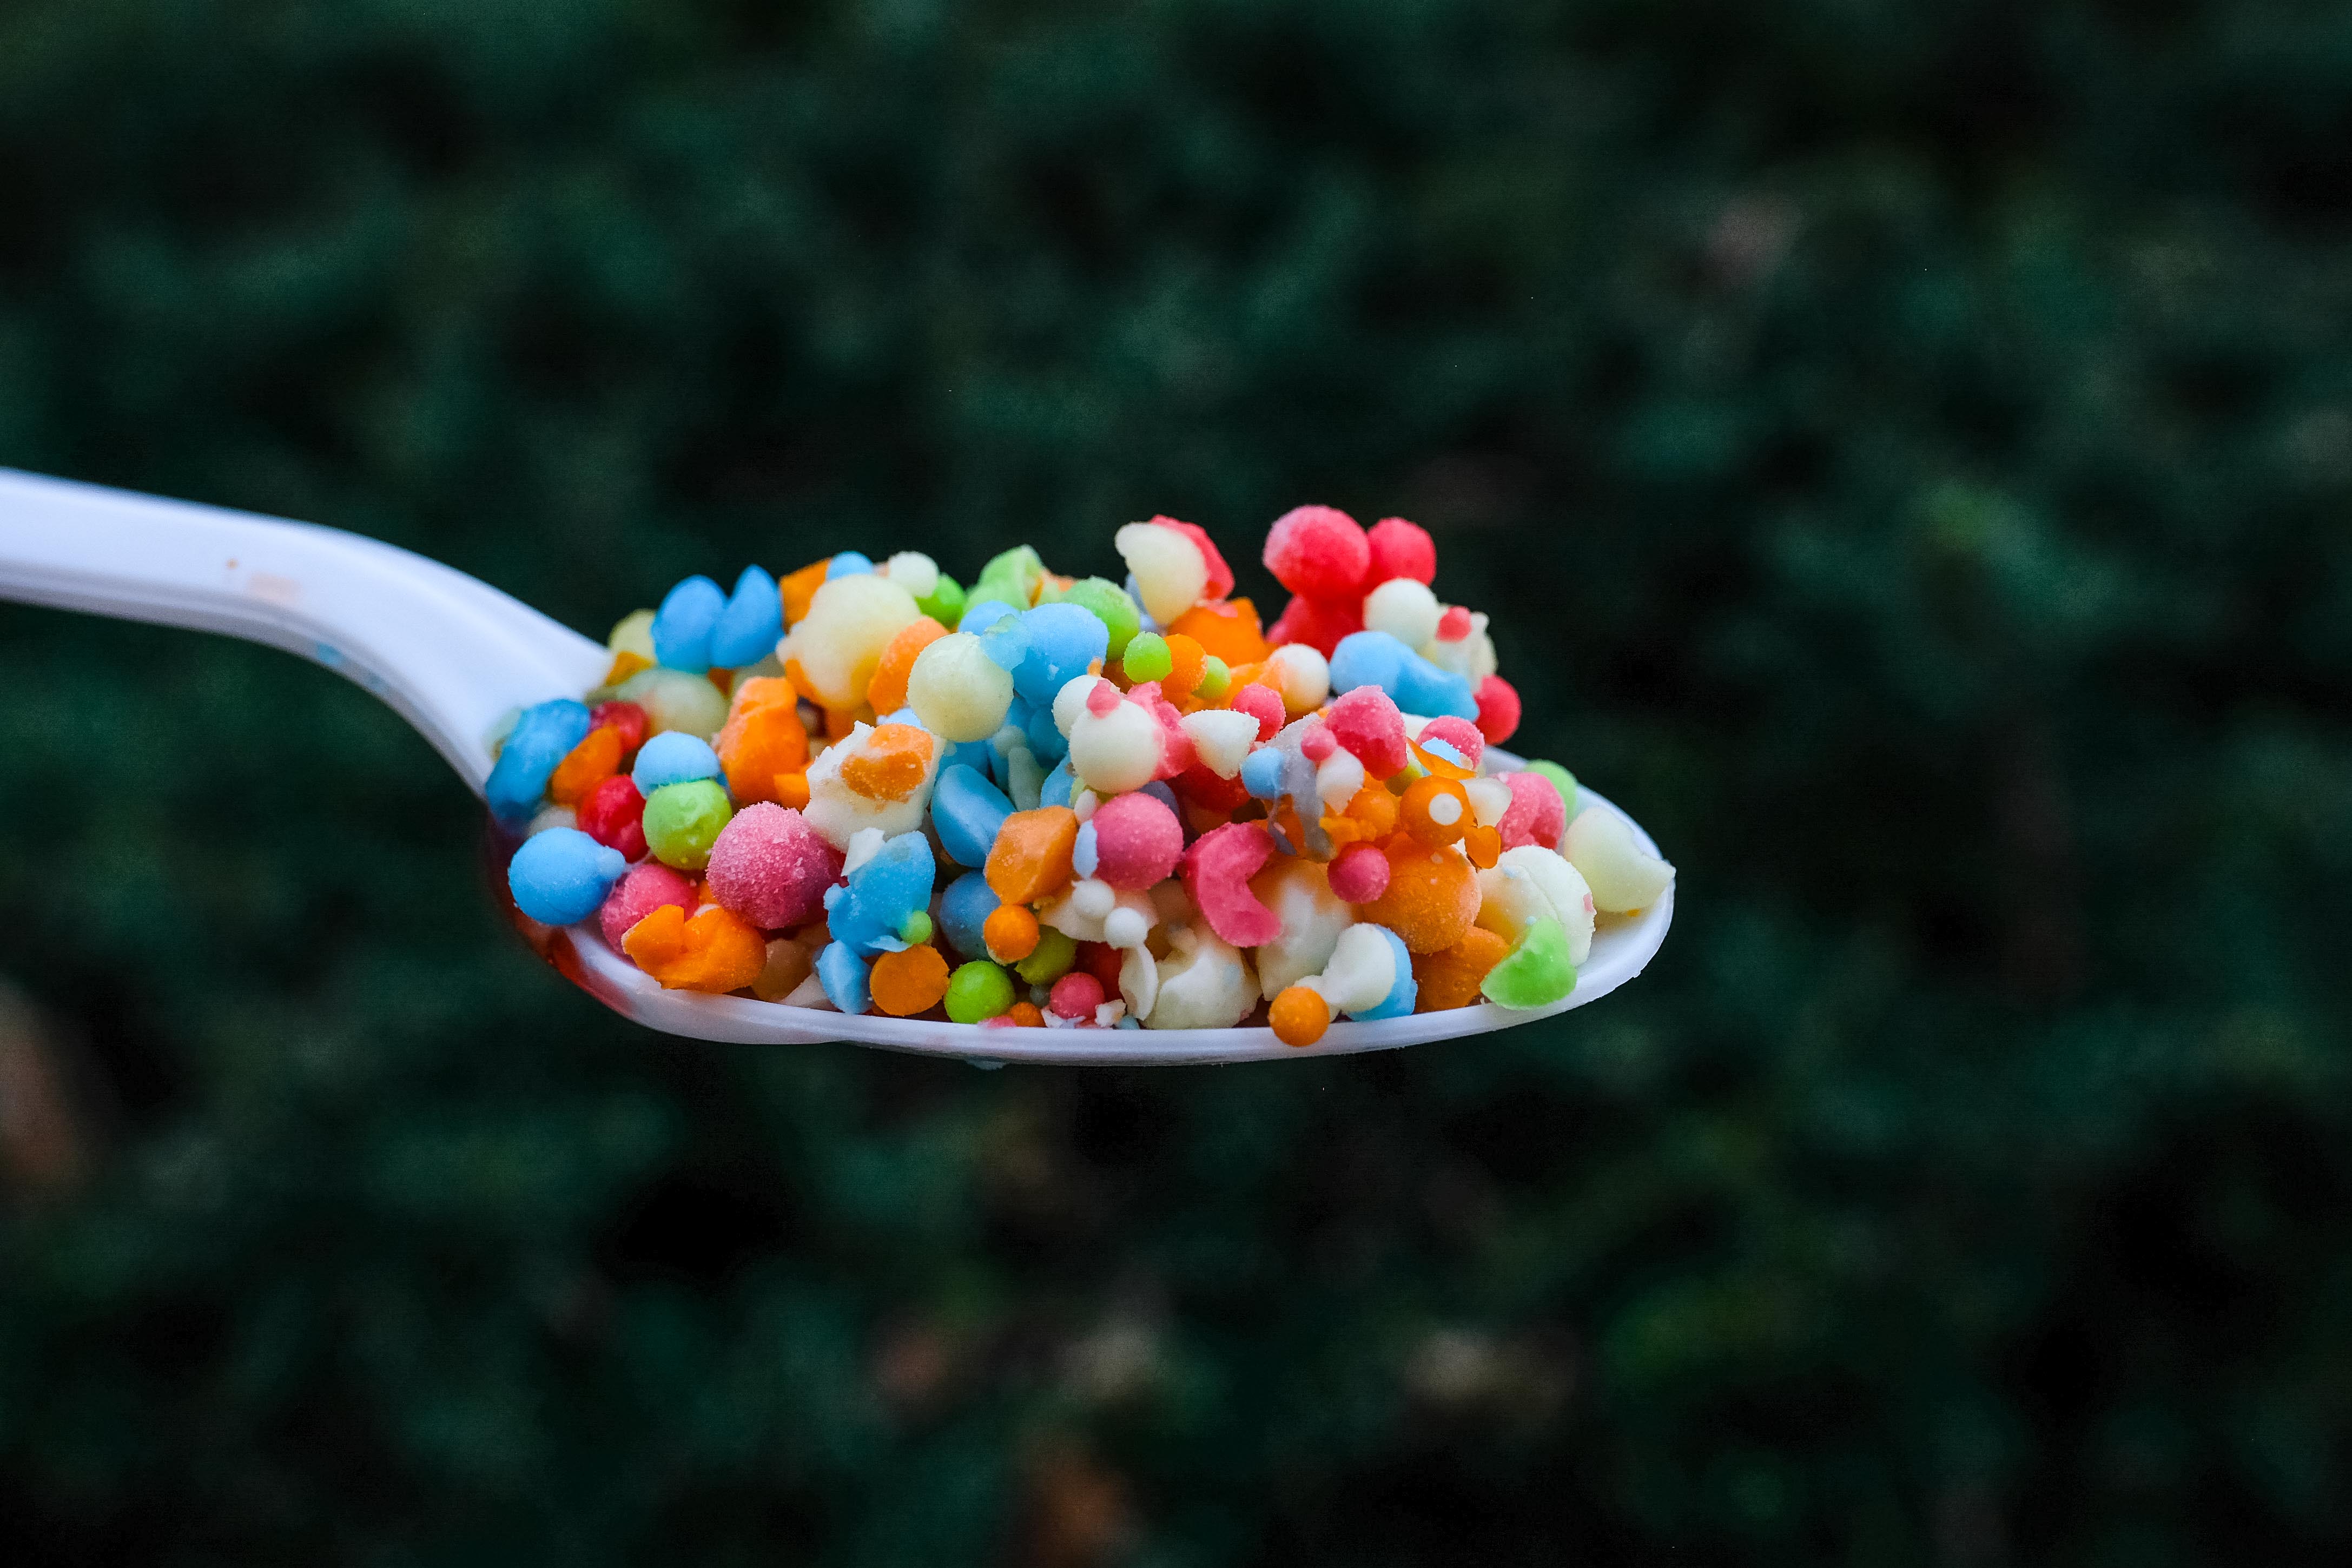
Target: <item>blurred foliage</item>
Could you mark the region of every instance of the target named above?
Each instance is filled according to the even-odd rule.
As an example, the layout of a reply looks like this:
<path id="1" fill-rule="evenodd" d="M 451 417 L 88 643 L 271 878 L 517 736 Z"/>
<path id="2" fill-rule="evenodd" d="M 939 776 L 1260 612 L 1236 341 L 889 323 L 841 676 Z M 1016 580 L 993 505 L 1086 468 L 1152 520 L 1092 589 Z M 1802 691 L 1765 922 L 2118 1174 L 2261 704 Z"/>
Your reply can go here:
<path id="1" fill-rule="evenodd" d="M 1530 716 L 1524 738 L 1633 809 L 1683 866 L 1679 925 L 1650 977 L 1599 1009 L 1484 1040 L 1268 1070 L 983 1072 L 835 1047 L 755 1051 L 654 1039 L 599 1011 L 506 936 L 479 886 L 478 808 L 420 741 L 352 686 L 270 652 L 173 632 L 0 608 L 0 883 L 19 1006 L 0 1010 L 0 1538 L 28 1562 L 1538 1563 L 2310 1561 L 2352 1538 L 2352 1160 L 2345 948 L 2352 896 L 2352 13 L 2294 0 L 1508 4 L 1498 0 L 1149 0 L 1124 5 L 646 0 L 18 0 L 0 12 L 0 463 L 351 527 L 432 553 L 594 632 L 685 572 L 921 546 L 959 572 L 1021 538 L 1063 566 L 1102 569 L 1117 523 L 1162 510 L 1207 524 L 1237 559 L 1293 503 L 1414 516 L 1441 538 L 1441 591 L 1490 611 Z"/>

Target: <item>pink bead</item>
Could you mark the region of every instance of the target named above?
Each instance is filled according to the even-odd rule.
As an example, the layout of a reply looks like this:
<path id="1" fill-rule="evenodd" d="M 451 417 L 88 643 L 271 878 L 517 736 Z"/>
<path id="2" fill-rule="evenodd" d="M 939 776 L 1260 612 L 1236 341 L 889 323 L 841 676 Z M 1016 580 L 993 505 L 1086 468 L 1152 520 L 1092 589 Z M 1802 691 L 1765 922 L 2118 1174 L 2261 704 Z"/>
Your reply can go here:
<path id="1" fill-rule="evenodd" d="M 810 827 L 796 810 L 760 801 L 740 810 L 721 831 L 712 849 L 707 876 L 712 896 L 721 905 L 765 930 L 785 929 L 806 923 L 822 912 L 824 892 L 842 872 L 844 857 Z"/>
<path id="2" fill-rule="evenodd" d="M 1073 971 L 1058 978 L 1051 988 L 1047 1008 L 1055 1016 L 1070 1020 L 1088 1020 L 1105 999 L 1104 986 L 1094 975 L 1082 971 Z"/>
<path id="3" fill-rule="evenodd" d="M 1099 678 L 1088 693 L 1086 705 L 1088 712 L 1097 717 L 1105 716 L 1116 708 L 1122 696 L 1118 687 L 1108 680 Z"/>
<path id="4" fill-rule="evenodd" d="M 1360 595 L 1372 556 L 1364 530 L 1347 514 L 1326 506 L 1306 506 L 1295 509 L 1276 521 L 1266 535 L 1263 561 L 1287 591 L 1311 598 L 1338 599 Z"/>
<path id="5" fill-rule="evenodd" d="M 1433 582 L 1436 568 L 1435 544 L 1427 531 L 1406 519 L 1393 517 L 1381 519 L 1368 531 L 1370 566 L 1365 583 L 1366 590 L 1400 576 L 1409 578 L 1426 585 Z"/>
<path id="6" fill-rule="evenodd" d="M 1300 750 L 1308 761 L 1319 764 L 1328 758 L 1338 748 L 1338 743 L 1328 727 L 1318 726 L 1307 730 L 1300 741 Z"/>
<path id="7" fill-rule="evenodd" d="M 1556 850 L 1564 835 L 1567 821 L 1567 805 L 1551 781 L 1529 770 L 1502 776 L 1511 790 L 1512 801 L 1497 825 L 1503 848 L 1509 849 L 1531 844 Z"/>
<path id="8" fill-rule="evenodd" d="M 1334 894 L 1349 904 L 1367 904 L 1381 897 L 1387 890 L 1391 873 L 1389 859 L 1380 848 L 1367 841 L 1347 845 L 1328 865 L 1328 883 Z"/>
<path id="9" fill-rule="evenodd" d="M 1248 714 L 1259 722 L 1258 740 L 1268 740 L 1284 727 L 1286 712 L 1280 695 L 1269 686 L 1255 682 L 1239 689 L 1231 698 L 1230 705 L 1233 710 Z"/>
<path id="10" fill-rule="evenodd" d="M 696 885 L 690 878 L 658 862 L 649 861 L 633 867 L 614 885 L 600 911 L 600 928 L 608 945 L 618 953 L 627 931 L 658 907 L 673 904 L 691 915 L 696 903 Z"/>
<path id="11" fill-rule="evenodd" d="M 1489 742 L 1499 745 L 1507 741 L 1518 727 L 1521 716 L 1521 702 L 1515 689 L 1498 675 L 1489 675 L 1479 684 L 1475 695 L 1478 709 L 1477 727 Z"/>
<path id="12" fill-rule="evenodd" d="M 1095 834 L 1097 859 L 1095 875 L 1116 889 L 1144 892 L 1169 877 L 1184 851 L 1182 829 L 1174 813 L 1156 796 L 1139 791 L 1120 795 L 1101 803 L 1089 821 Z"/>
<path id="13" fill-rule="evenodd" d="M 1193 543 L 1202 556 L 1207 570 L 1206 599 L 1222 599 L 1230 594 L 1234 585 L 1234 578 L 1230 567 L 1206 532 L 1198 526 L 1161 516 L 1156 516 L 1148 520 L 1152 524 L 1180 532 Z"/>
<path id="14" fill-rule="evenodd" d="M 1158 779 L 1173 779 L 1195 764 L 1196 751 L 1191 737 L 1181 727 L 1181 716 L 1171 703 L 1156 696 L 1148 707 L 1160 726 L 1163 744 L 1162 762 L 1154 776 Z"/>
<path id="15" fill-rule="evenodd" d="M 1442 642 L 1460 642 L 1471 634 L 1474 625 L 1471 613 L 1465 606 L 1447 606 L 1441 614 L 1436 633 L 1437 639 Z"/>
<path id="16" fill-rule="evenodd" d="M 1227 823 L 1202 835 L 1186 852 L 1181 862 L 1183 884 L 1218 937 L 1238 947 L 1254 947 L 1276 939 L 1281 933 L 1281 920 L 1257 898 L 1247 883 L 1275 852 L 1275 845 L 1260 823 Z"/>
<path id="17" fill-rule="evenodd" d="M 1428 722 L 1421 733 L 1420 739 L 1424 743 L 1433 740 L 1442 741 L 1460 752 L 1465 763 L 1474 768 L 1479 764 L 1487 739 L 1471 721 L 1449 716 L 1442 716 Z"/>
<path id="18" fill-rule="evenodd" d="M 1324 719 L 1335 741 L 1362 761 L 1369 778 L 1384 780 L 1404 768 L 1410 760 L 1402 713 L 1389 695 L 1378 686 L 1363 686 L 1349 691 L 1336 699 Z"/>

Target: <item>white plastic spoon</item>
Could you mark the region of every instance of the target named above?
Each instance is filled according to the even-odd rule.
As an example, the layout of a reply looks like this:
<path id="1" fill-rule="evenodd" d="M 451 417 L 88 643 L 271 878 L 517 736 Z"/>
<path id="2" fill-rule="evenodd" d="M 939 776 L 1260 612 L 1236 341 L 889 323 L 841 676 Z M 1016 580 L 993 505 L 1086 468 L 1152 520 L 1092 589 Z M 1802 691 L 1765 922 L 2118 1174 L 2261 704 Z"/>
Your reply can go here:
<path id="1" fill-rule="evenodd" d="M 417 727 L 479 797 L 493 765 L 486 737 L 514 708 L 586 691 L 603 678 L 608 650 L 475 579 L 408 551 L 347 532 L 0 469 L 0 598 L 226 633 L 289 650 L 356 680 Z M 1001 1061 L 1138 1065 L 1235 1062 L 1380 1050 L 1499 1030 L 1591 1003 L 1635 977 L 1661 946 L 1673 915 L 1673 891 L 1636 916 L 1602 922 L 1572 994 L 1549 1009 L 1511 1011 L 1488 1004 L 1370 1022 L 1337 1022 L 1313 1048 L 1285 1047 L 1266 1027 L 1194 1030 L 998 1029 L 788 1007 L 739 997 L 667 991 L 604 943 L 592 923 L 553 931 L 515 915 L 517 925 L 557 969 L 614 1011 L 658 1031 L 719 1041 L 787 1044 L 840 1040 L 884 1049 Z M 1576 805 L 1617 808 L 1586 789 Z M 1650 837 L 1628 819 L 1637 843 L 1656 853 Z"/>

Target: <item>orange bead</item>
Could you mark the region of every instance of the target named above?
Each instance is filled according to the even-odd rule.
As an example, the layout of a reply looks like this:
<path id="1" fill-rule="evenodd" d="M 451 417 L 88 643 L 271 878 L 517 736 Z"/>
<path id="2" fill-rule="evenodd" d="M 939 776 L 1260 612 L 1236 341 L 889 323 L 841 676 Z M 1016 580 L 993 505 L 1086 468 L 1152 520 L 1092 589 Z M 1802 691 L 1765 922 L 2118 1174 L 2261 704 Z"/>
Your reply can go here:
<path id="1" fill-rule="evenodd" d="M 1263 663 L 1269 650 L 1264 637 L 1259 617 L 1251 600 L 1245 597 L 1226 601 L 1208 601 L 1197 604 L 1176 618 L 1168 629 L 1170 633 L 1186 636 L 1200 645 L 1204 653 L 1224 660 L 1230 667 Z"/>
<path id="2" fill-rule="evenodd" d="M 787 658 L 782 664 L 784 677 L 800 697 L 816 706 L 823 707 L 823 700 L 797 658 Z"/>
<path id="3" fill-rule="evenodd" d="M 1509 953 L 1511 944 L 1499 934 L 1474 925 L 1454 945 L 1440 951 L 1412 956 L 1412 967 L 1418 991 L 1415 1011 L 1448 1010 L 1475 1004 L 1480 1000 L 1480 987 L 1487 973 Z"/>
<path id="4" fill-rule="evenodd" d="M 1293 1047 L 1311 1046 L 1322 1038 L 1330 1023 L 1330 1009 L 1321 995 L 1302 986 L 1290 986 L 1280 992 L 1271 1004 L 1269 1021 L 1277 1039 Z"/>
<path id="5" fill-rule="evenodd" d="M 735 672 L 729 669 L 712 667 L 706 672 L 706 678 L 723 696 L 731 694 Z"/>
<path id="6" fill-rule="evenodd" d="M 1321 819 L 1326 832 L 1339 847 L 1357 841 L 1382 842 L 1397 829 L 1399 800 L 1381 786 L 1368 785 L 1359 790 L 1340 814 Z"/>
<path id="7" fill-rule="evenodd" d="M 664 904 L 628 930 L 622 942 L 628 956 L 666 988 L 722 994 L 748 987 L 760 977 L 766 965 L 767 946 L 763 933 L 720 905 L 703 906 L 689 921 L 677 904 Z"/>
<path id="8" fill-rule="evenodd" d="M 620 731 L 612 726 L 595 727 L 569 753 L 550 776 L 547 793 L 557 805 L 572 806 L 617 770 L 625 742 Z"/>
<path id="9" fill-rule="evenodd" d="M 1024 904 L 1002 904 L 985 918 L 982 934 L 990 956 L 1001 965 L 1014 964 L 1034 953 L 1041 938 L 1041 927 L 1034 913 Z"/>
<path id="10" fill-rule="evenodd" d="M 1409 748 L 1413 760 L 1431 775 L 1443 779 L 1456 780 L 1476 777 L 1477 768 L 1465 767 L 1434 752 L 1424 750 L 1416 743 L 1409 743 Z"/>
<path id="11" fill-rule="evenodd" d="M 1391 864 L 1391 880 L 1381 897 L 1359 908 L 1359 919 L 1390 927 L 1413 953 L 1437 952 L 1454 946 L 1472 926 L 1481 902 L 1476 871 L 1461 852 L 1453 847 L 1433 848 L 1421 843 L 1407 833 L 1397 833 L 1383 847 Z"/>
<path id="12" fill-rule="evenodd" d="M 604 678 L 604 685 L 618 686 L 636 673 L 651 666 L 652 662 L 633 651 L 624 650 L 615 653 Z"/>
<path id="13" fill-rule="evenodd" d="M 1072 858 L 1079 824 L 1074 811 L 1066 807 L 1046 807 L 1008 815 L 992 846 L 984 869 L 985 881 L 1003 904 L 1033 904 L 1052 897 L 1068 885 L 1073 876 Z"/>
<path id="14" fill-rule="evenodd" d="M 789 627 L 806 617 L 817 590 L 825 582 L 831 558 L 826 558 L 796 570 L 780 581 L 780 594 L 784 620 Z"/>
<path id="15" fill-rule="evenodd" d="M 939 743 L 930 733 L 912 725 L 885 724 L 870 731 L 862 747 L 844 761 L 840 776 L 845 787 L 856 795 L 871 800 L 895 801 L 903 800 L 923 783 Z"/>
<path id="16" fill-rule="evenodd" d="M 1431 776 L 1418 780 L 1407 789 L 1399 807 L 1399 822 L 1415 840 L 1434 849 L 1458 841 L 1473 821 L 1466 794 L 1455 780 Z"/>
<path id="17" fill-rule="evenodd" d="M 1043 1027 L 1043 1014 L 1035 1005 L 1025 1001 L 1014 1003 L 1004 1016 L 1016 1025 L 1023 1027 Z"/>
<path id="18" fill-rule="evenodd" d="M 1172 663 L 1171 672 L 1160 681 L 1162 692 L 1171 702 L 1180 705 L 1191 701 L 1204 674 L 1206 653 L 1201 643 L 1189 635 L 1171 632 L 1166 638 Z"/>
<path id="19" fill-rule="evenodd" d="M 858 721 L 858 715 L 853 710 L 825 708 L 823 714 L 827 740 L 837 741 L 849 737 Z"/>
<path id="20" fill-rule="evenodd" d="M 772 798 L 777 803 L 794 810 L 804 809 L 812 797 L 805 771 L 774 774 Z"/>
<path id="21" fill-rule="evenodd" d="M 950 976 L 950 967 L 936 947 L 925 943 L 877 956 L 868 977 L 873 1003 L 884 1012 L 898 1017 L 915 1016 L 939 1004 L 945 996 Z"/>
<path id="22" fill-rule="evenodd" d="M 1462 842 L 1465 853 L 1474 866 L 1482 870 L 1490 868 L 1497 863 L 1502 849 L 1501 836 L 1498 828 L 1474 824 L 1465 831 Z"/>
<path id="23" fill-rule="evenodd" d="M 755 677 L 740 683 L 727 720 L 713 743 L 738 807 L 762 800 L 782 801 L 774 782 L 779 775 L 803 773 L 808 758 L 807 733 L 799 713 L 797 695 L 789 681 L 775 677 Z"/>
<path id="24" fill-rule="evenodd" d="M 946 627 L 926 615 L 900 630 L 885 647 L 868 689 L 867 701 L 878 715 L 888 715 L 907 706 L 908 679 L 917 656 L 930 643 L 948 634 Z"/>

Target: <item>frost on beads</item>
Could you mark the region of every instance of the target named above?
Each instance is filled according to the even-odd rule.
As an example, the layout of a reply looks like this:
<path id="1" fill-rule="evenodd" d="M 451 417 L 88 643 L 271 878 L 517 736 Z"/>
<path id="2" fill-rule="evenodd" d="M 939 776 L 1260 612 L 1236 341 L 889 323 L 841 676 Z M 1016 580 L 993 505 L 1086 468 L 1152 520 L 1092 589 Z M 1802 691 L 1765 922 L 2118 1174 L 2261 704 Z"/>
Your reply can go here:
<path id="1" fill-rule="evenodd" d="M 749 994 L 772 1003 L 1003 1027 L 1216 1030 L 1261 1020 L 1291 1045 L 1312 1045 L 1339 1019 L 1377 1019 L 1478 1004 L 1539 1009 L 1570 996 L 1599 925 L 1655 904 L 1675 875 L 1605 807 L 1580 810 L 1573 776 L 1548 761 L 1500 771 L 1486 758 L 1520 723 L 1519 696 L 1499 674 L 1486 615 L 1438 596 L 1436 547 L 1426 530 L 1396 517 L 1366 529 L 1339 509 L 1309 505 L 1274 520 L 1262 559 L 1289 597 L 1269 628 L 1204 529 L 1160 516 L 1116 528 L 1097 576 L 1062 577 L 1025 545 L 990 559 L 967 591 L 926 554 L 840 552 L 777 578 L 751 564 L 731 580 L 694 575 L 614 627 L 603 684 L 520 713 L 504 731 L 487 791 L 498 820 L 522 837 L 508 875 L 519 909 L 546 924 L 589 925 L 666 987 Z"/>

